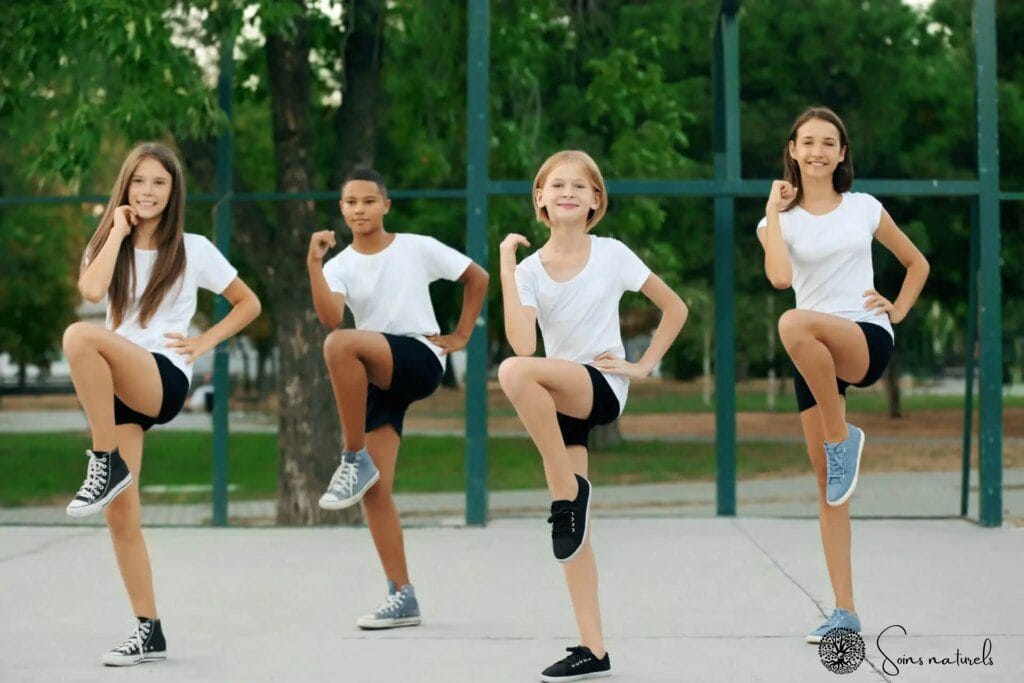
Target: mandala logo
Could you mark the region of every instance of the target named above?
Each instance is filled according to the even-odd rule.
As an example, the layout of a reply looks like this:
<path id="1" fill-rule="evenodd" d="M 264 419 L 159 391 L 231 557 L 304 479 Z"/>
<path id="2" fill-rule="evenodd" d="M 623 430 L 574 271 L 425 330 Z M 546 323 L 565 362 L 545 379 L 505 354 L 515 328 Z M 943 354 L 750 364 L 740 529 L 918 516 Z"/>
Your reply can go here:
<path id="1" fill-rule="evenodd" d="M 824 667 L 835 674 L 846 674 L 854 672 L 865 659 L 865 645 L 859 634 L 847 628 L 833 628 L 824 635 L 819 645 L 819 656 Z"/>

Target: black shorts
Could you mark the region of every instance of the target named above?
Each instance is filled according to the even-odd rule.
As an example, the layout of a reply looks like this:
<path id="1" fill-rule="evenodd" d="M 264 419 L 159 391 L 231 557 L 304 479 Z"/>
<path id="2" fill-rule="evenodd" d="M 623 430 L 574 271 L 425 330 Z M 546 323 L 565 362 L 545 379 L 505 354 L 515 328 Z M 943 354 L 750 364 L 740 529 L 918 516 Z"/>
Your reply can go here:
<path id="1" fill-rule="evenodd" d="M 136 424 L 141 426 L 144 431 L 148 430 L 155 424 L 163 424 L 173 419 L 181 410 L 185 402 L 189 387 L 189 381 L 186 375 L 164 355 L 159 353 L 152 353 L 157 365 L 163 393 L 160 411 L 156 417 L 147 416 L 134 410 L 126 405 L 115 395 L 114 400 L 115 424 Z"/>
<path id="2" fill-rule="evenodd" d="M 391 350 L 393 365 L 391 385 L 385 390 L 371 383 L 368 387 L 365 431 L 370 432 L 386 424 L 392 425 L 397 434 L 401 437 L 405 414 L 410 404 L 431 395 L 441 383 L 444 369 L 435 353 L 422 342 L 414 338 L 383 333 Z"/>
<path id="3" fill-rule="evenodd" d="M 866 339 L 869 356 L 869 366 L 864 378 L 859 382 L 852 384 L 836 377 L 838 393 L 845 397 L 848 386 L 865 387 L 872 385 L 881 377 L 888 365 L 894 349 L 894 343 L 893 338 L 885 328 L 873 323 L 858 322 L 857 324 L 861 329 Z M 795 393 L 799 412 L 802 412 L 818 404 L 801 374 L 794 367 L 794 377 Z"/>
<path id="4" fill-rule="evenodd" d="M 593 394 L 593 402 L 591 412 L 588 418 L 582 419 L 569 416 L 562 413 L 557 413 L 557 419 L 564 442 L 566 446 L 588 446 L 589 432 L 595 426 L 607 424 L 612 422 L 619 417 L 620 407 L 618 400 L 602 373 L 590 365 L 583 364 L 591 379 Z"/>

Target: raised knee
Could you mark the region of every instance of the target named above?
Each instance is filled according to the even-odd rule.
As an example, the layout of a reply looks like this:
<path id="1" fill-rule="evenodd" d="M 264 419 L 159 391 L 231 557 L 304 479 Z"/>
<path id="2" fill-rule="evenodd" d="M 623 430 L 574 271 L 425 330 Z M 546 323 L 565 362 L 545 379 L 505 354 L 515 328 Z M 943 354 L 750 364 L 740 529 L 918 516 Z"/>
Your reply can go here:
<path id="1" fill-rule="evenodd" d="M 93 325 L 83 322 L 74 322 L 65 330 L 62 341 L 62 346 L 66 357 L 70 357 L 80 352 L 88 347 L 93 334 Z"/>
<path id="2" fill-rule="evenodd" d="M 517 394 L 523 382 L 525 375 L 525 369 L 526 363 L 524 358 L 515 356 L 504 359 L 499 366 L 498 373 L 499 383 L 505 393 L 510 399 L 514 399 L 514 395 Z"/>
<path id="3" fill-rule="evenodd" d="M 326 336 L 324 344 L 324 355 L 328 360 L 350 352 L 353 348 L 352 340 L 353 336 L 349 330 L 335 330 Z"/>
<path id="4" fill-rule="evenodd" d="M 792 309 L 784 312 L 780 317 L 778 323 L 778 330 L 780 338 L 784 343 L 791 342 L 797 339 L 807 331 L 805 323 L 805 319 L 800 310 Z"/>

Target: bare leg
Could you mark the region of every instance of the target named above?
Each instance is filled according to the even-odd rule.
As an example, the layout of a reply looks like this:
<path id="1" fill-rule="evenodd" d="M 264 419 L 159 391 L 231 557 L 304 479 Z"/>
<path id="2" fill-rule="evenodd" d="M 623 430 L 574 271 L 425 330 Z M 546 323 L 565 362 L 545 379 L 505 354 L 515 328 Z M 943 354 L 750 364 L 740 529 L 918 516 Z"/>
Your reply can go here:
<path id="1" fill-rule="evenodd" d="M 811 311 L 794 309 L 785 312 L 780 318 L 778 327 L 781 341 L 817 401 L 823 426 L 823 441 L 836 442 L 843 441 L 848 435 L 836 383 L 836 377 L 852 383 L 860 382 L 868 372 L 869 354 L 864 334 L 855 323 L 832 315 Z"/>
<path id="2" fill-rule="evenodd" d="M 113 402 L 115 393 L 126 405 L 145 415 L 154 416 L 159 414 L 163 393 L 156 362 L 150 352 L 115 333 L 93 324 L 78 322 L 68 327 L 63 338 L 63 348 L 69 364 L 76 393 L 90 424 L 94 451 L 109 451 L 117 446 L 115 431 Z"/>
<path id="3" fill-rule="evenodd" d="M 800 416 L 808 452 L 817 481 L 819 502 L 819 518 L 821 538 L 827 567 L 835 598 L 835 606 L 856 614 L 853 596 L 851 550 L 851 527 L 849 502 L 837 507 L 828 505 L 825 497 L 826 477 L 826 464 L 823 444 L 824 436 L 820 409 L 816 406 L 802 412 Z M 845 401 L 839 396 L 841 415 L 845 419 Z"/>
<path id="4" fill-rule="evenodd" d="M 385 390 L 390 386 L 393 369 L 393 361 L 389 344 L 382 333 L 359 330 L 336 330 L 328 335 L 324 345 L 324 354 L 331 380 L 343 432 L 344 450 L 357 452 L 365 446 L 365 425 L 367 392 L 369 382 Z"/>
<path id="5" fill-rule="evenodd" d="M 138 425 L 128 424 L 116 427 L 116 436 L 119 450 L 134 478 L 132 484 L 108 505 L 104 512 L 121 575 L 135 615 L 156 620 L 157 615 L 150 562 L 141 527 L 141 511 L 139 493 L 144 432 Z"/>
<path id="6" fill-rule="evenodd" d="M 598 595 L 598 575 L 595 555 L 592 548 L 589 530 L 584 545 L 572 560 L 563 564 L 564 571 L 582 644 L 590 649 L 598 659 L 604 658 L 605 651 Z M 567 449 L 572 471 L 586 478 L 588 470 L 588 453 L 586 448 L 579 446 L 572 446 Z"/>
<path id="7" fill-rule="evenodd" d="M 396 462 L 401 439 L 392 426 L 386 425 L 365 435 L 367 448 L 380 474 L 380 480 L 366 492 L 362 500 L 364 514 L 378 553 L 386 577 L 400 588 L 409 582 L 401 521 L 392 494 Z"/>
<path id="8" fill-rule="evenodd" d="M 579 418 L 589 417 L 593 402 L 592 384 L 586 369 L 578 363 L 556 359 L 524 357 L 515 357 L 504 360 L 499 369 L 499 381 L 542 456 L 546 479 L 550 491 L 554 500 L 573 500 L 577 496 L 578 488 L 558 426 L 556 412 Z"/>

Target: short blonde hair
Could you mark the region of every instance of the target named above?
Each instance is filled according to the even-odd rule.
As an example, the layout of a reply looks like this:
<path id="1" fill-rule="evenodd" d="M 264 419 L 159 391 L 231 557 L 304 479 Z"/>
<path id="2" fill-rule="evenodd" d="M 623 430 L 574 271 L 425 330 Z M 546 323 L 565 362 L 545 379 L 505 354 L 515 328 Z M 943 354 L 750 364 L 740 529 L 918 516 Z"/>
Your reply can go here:
<path id="1" fill-rule="evenodd" d="M 541 166 L 534 180 L 531 200 L 534 205 L 537 220 L 550 226 L 550 220 L 546 208 L 538 205 L 536 197 L 538 189 L 542 189 L 552 170 L 558 165 L 564 163 L 577 163 L 583 167 L 587 178 L 590 182 L 598 200 L 598 208 L 589 210 L 586 226 L 588 231 L 594 227 L 606 213 L 608 204 L 608 197 L 601 172 L 593 158 L 585 152 L 578 150 L 562 150 L 548 157 Z"/>

